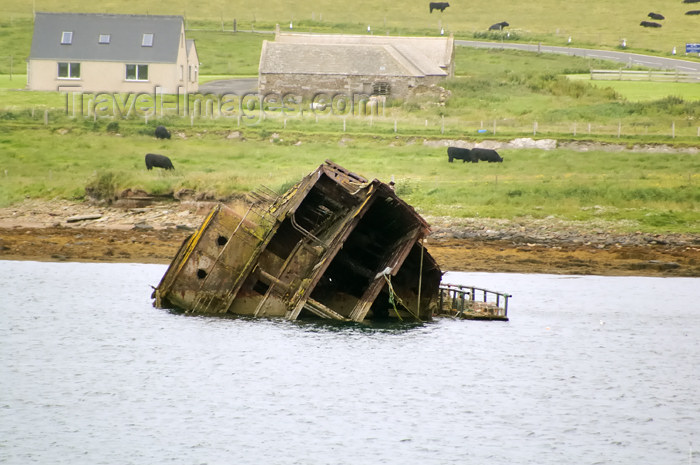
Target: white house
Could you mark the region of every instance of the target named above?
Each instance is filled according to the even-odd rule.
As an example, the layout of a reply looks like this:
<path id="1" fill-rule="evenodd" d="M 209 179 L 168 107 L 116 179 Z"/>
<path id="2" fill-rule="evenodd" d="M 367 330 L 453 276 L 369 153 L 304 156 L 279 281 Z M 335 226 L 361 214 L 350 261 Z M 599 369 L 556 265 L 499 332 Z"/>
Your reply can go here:
<path id="1" fill-rule="evenodd" d="M 101 92 L 139 92 L 188 93 L 198 91 L 199 62 L 194 41 L 186 39 L 183 18 L 178 16 L 95 14 L 73 13 L 36 13 L 32 43 L 28 64 L 27 78 L 29 90 Z"/>

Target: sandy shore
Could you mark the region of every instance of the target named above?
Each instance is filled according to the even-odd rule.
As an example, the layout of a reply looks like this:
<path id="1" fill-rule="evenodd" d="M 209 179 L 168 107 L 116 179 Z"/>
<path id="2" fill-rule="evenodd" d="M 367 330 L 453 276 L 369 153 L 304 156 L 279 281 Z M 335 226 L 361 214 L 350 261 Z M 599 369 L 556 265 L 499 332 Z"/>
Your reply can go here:
<path id="1" fill-rule="evenodd" d="M 684 235 L 614 234 L 603 225 L 564 223 L 554 219 L 511 222 L 488 219 L 461 219 L 427 217 L 434 230 L 426 245 L 443 270 L 533 273 L 700 277 L 700 235 Z M 107 206 L 65 201 L 28 201 L 0 210 L 0 259 L 15 260 L 169 263 L 184 239 L 199 226 L 214 204 L 205 202 L 165 202 L 146 205 L 130 202 Z"/>

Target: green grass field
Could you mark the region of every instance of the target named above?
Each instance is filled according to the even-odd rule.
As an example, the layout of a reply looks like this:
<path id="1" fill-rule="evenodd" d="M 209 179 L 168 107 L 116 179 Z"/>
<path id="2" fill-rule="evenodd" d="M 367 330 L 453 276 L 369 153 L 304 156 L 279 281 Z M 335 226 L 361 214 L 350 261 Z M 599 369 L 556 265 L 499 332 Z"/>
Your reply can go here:
<path id="1" fill-rule="evenodd" d="M 630 51 L 670 56 L 674 47 L 683 53 L 686 42 L 699 42 L 700 17 L 683 14 L 693 6 L 679 1 L 662 5 L 656 0 L 630 1 L 593 0 L 585 2 L 546 0 L 535 2 L 515 2 L 503 0 L 478 0 L 450 6 L 442 13 L 429 13 L 427 0 L 409 0 L 401 3 L 360 0 L 348 3 L 325 0 L 265 3 L 261 4 L 239 0 L 215 1 L 174 0 L 167 2 L 149 0 L 103 1 L 98 4 L 84 0 L 63 1 L 53 0 L 35 0 L 31 2 L 20 2 L 16 0 L 0 0 L 0 44 L 3 50 L 0 54 L 0 74 L 9 74 L 11 62 L 16 71 L 22 72 L 31 44 L 33 11 L 103 12 L 114 13 L 183 15 L 186 19 L 189 36 L 198 39 L 202 60 L 208 68 L 203 70 L 204 74 L 238 74 L 239 57 L 221 64 L 213 63 L 208 48 L 218 48 L 217 42 L 234 45 L 229 50 L 235 52 L 238 39 L 232 34 L 234 18 L 239 31 L 249 30 L 272 31 L 277 23 L 287 30 L 291 21 L 296 31 L 306 31 L 365 34 L 369 25 L 373 34 L 439 35 L 441 28 L 459 38 L 475 38 L 508 39 L 505 35 L 485 34 L 491 24 L 505 20 L 510 23 L 511 40 L 533 43 L 539 42 L 566 46 L 570 37 L 572 46 L 613 49 L 619 46 L 624 38 Z M 651 10 L 662 13 L 666 16 L 660 29 L 641 28 L 639 24 Z M 250 63 L 243 55 L 243 68 Z"/>
<path id="2" fill-rule="evenodd" d="M 167 116 L 163 120 L 136 115 L 126 119 L 94 118 L 90 113 L 74 118 L 65 113 L 66 97 L 58 93 L 25 91 L 25 62 L 30 48 L 32 3 L 0 0 L 0 44 L 4 51 L 0 61 L 0 205 L 9 205 L 27 197 L 83 199 L 87 188 L 108 195 L 130 187 L 161 195 L 191 188 L 220 199 L 241 194 L 262 184 L 280 191 L 328 158 L 368 177 L 386 181 L 395 175 L 398 193 L 425 214 L 464 217 L 477 216 L 512 219 L 550 216 L 571 220 L 608 220 L 622 230 L 697 232 L 700 228 L 700 158 L 683 147 L 700 145 L 700 85 L 689 84 L 605 81 L 590 82 L 584 78 L 591 68 L 618 68 L 618 64 L 575 57 L 496 50 L 456 49 L 456 77 L 444 84 L 451 94 L 443 106 L 432 97 L 389 103 L 383 115 L 375 117 L 294 115 L 286 117 L 256 109 L 253 119 L 238 121 L 235 114 L 220 118 Z M 197 40 L 203 82 L 230 76 L 256 76 L 261 45 L 271 34 L 231 31 L 235 17 L 239 30 L 272 30 L 274 23 L 304 31 L 364 33 L 370 24 L 374 33 L 435 35 L 440 26 L 462 38 L 483 37 L 486 26 L 505 19 L 512 23 L 512 39 L 563 45 L 570 35 L 575 46 L 613 48 L 625 37 L 631 50 L 665 55 L 695 37 L 700 18 L 683 16 L 685 6 L 679 2 L 659 10 L 655 2 L 556 2 L 547 0 L 533 4 L 494 1 L 451 6 L 442 14 L 429 14 L 426 2 L 376 4 L 361 0 L 344 9 L 332 2 L 302 2 L 259 5 L 240 2 L 197 2 L 178 0 L 165 4 L 146 1 L 101 1 L 99 11 L 121 13 L 184 14 L 187 20 L 188 36 Z M 624 145 L 665 144 L 681 150 L 661 153 L 521 149 L 500 151 L 507 161 L 501 164 L 448 164 L 444 146 L 423 145 L 426 139 L 510 140 L 514 136 L 614 143 Z M 92 4 L 78 0 L 66 4 L 51 0 L 35 0 L 36 11 L 95 11 Z M 175 172 L 146 171 L 142 156 L 148 152 L 164 153 L 174 159 Z M 667 17 L 661 30 L 646 30 L 637 26 L 649 11 L 659 11 Z M 152 136 L 154 126 L 162 122 L 177 134 L 169 141 L 156 141 Z M 240 137 L 228 138 L 232 131 L 240 131 Z"/>
<path id="3" fill-rule="evenodd" d="M 17 21 L 31 17 L 33 11 L 62 11 L 184 15 L 188 20 L 188 28 L 206 27 L 216 29 L 230 29 L 235 18 L 240 29 L 271 29 L 277 22 L 286 28 L 292 20 L 298 30 L 332 30 L 340 32 L 366 33 L 368 25 L 377 34 L 395 33 L 438 34 L 441 28 L 458 36 L 473 36 L 474 32 L 486 31 L 489 25 L 506 19 L 511 25 L 510 29 L 527 40 L 565 44 L 570 36 L 574 44 L 616 47 L 623 38 L 636 50 L 653 50 L 669 54 L 674 45 L 680 49 L 685 42 L 698 40 L 695 34 L 699 27 L 700 18 L 683 14 L 692 7 L 678 1 L 661 5 L 655 0 L 631 1 L 592 0 L 585 2 L 568 2 L 549 0 L 534 2 L 515 2 L 504 0 L 476 0 L 466 3 L 455 3 L 442 13 L 429 13 L 428 2 L 424 0 L 409 0 L 402 2 L 359 0 L 349 3 L 326 0 L 258 3 L 239 0 L 215 1 L 172 0 L 168 2 L 149 0 L 102 1 L 98 4 L 85 0 L 62 1 L 56 0 L 36 0 L 32 2 L 19 2 L 15 0 L 0 0 L 0 10 L 4 12 L 5 22 Z M 666 15 L 662 28 L 653 30 L 642 28 L 639 24 L 651 10 Z"/>
<path id="4" fill-rule="evenodd" d="M 458 217 L 478 216 L 499 218 L 542 217 L 551 216 L 571 220 L 601 219 L 616 222 L 620 228 L 629 230 L 695 232 L 700 228 L 700 159 L 697 155 L 666 153 L 613 153 L 600 151 L 576 152 L 569 150 L 502 150 L 503 164 L 447 162 L 445 147 L 430 147 L 413 138 L 316 136 L 292 132 L 277 137 L 244 130 L 241 138 L 229 139 L 226 132 L 188 130 L 186 140 L 177 136 L 168 141 L 158 141 L 148 134 L 116 135 L 87 123 L 81 127 L 2 131 L 0 135 L 0 204 L 7 205 L 27 197 L 83 199 L 87 187 L 112 195 L 126 188 L 141 189 L 154 194 L 166 194 L 190 188 L 220 198 L 242 194 L 262 184 L 280 192 L 328 158 L 368 177 L 387 181 L 394 175 L 398 193 L 422 213 Z M 149 151 L 170 156 L 176 168 L 173 172 L 147 171 L 142 158 Z"/>
<path id="5" fill-rule="evenodd" d="M 672 96 L 677 97 L 689 102 L 700 101 L 700 85 L 695 83 L 655 82 L 641 81 L 637 82 L 623 81 L 588 81 L 593 85 L 600 88 L 610 88 L 627 100 L 631 102 L 650 102 Z"/>

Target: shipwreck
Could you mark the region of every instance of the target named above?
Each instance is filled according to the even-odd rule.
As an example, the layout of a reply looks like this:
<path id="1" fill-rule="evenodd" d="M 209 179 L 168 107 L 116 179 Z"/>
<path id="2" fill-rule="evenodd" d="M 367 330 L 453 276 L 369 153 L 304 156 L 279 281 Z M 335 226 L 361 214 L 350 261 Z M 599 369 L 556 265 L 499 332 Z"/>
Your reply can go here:
<path id="1" fill-rule="evenodd" d="M 425 239 L 430 231 L 429 225 L 413 208 L 397 196 L 391 185 L 375 180 L 370 181 L 330 161 L 326 162 L 281 195 L 262 187 L 250 193 L 244 208 L 236 210 L 223 204 L 216 205 L 199 228 L 183 243 L 153 294 L 154 306 L 179 309 L 188 313 L 225 314 L 259 317 L 281 317 L 289 319 L 320 318 L 358 322 L 384 320 L 428 321 L 440 304 L 440 284 L 442 273 L 438 265 L 425 248 Z"/>

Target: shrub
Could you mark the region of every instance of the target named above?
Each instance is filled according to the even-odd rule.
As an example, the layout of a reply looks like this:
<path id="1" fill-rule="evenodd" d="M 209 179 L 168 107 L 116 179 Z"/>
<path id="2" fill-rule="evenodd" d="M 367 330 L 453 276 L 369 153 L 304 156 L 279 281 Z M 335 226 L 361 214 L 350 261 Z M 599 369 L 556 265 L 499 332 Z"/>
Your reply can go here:
<path id="1" fill-rule="evenodd" d="M 116 194 L 118 187 L 117 176 L 112 172 L 106 172 L 95 175 L 95 178 L 88 183 L 85 188 L 85 192 L 86 196 L 92 199 L 97 200 L 110 202 L 116 199 Z"/>

